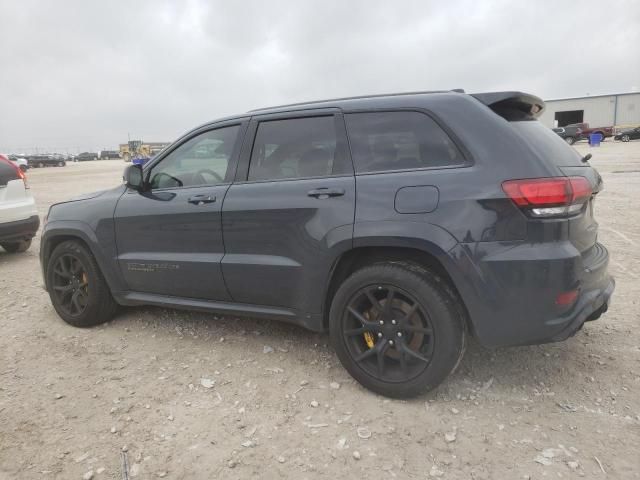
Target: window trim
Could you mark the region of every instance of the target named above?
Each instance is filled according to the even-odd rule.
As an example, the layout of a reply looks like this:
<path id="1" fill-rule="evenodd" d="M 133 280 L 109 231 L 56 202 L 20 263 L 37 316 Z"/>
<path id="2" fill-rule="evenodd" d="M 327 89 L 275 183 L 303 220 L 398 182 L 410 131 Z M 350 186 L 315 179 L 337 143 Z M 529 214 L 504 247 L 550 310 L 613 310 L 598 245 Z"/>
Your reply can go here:
<path id="1" fill-rule="evenodd" d="M 176 150 L 183 145 L 199 135 L 224 128 L 236 126 L 240 127 L 238 131 L 237 137 L 230 156 L 226 174 L 223 182 L 210 184 L 192 185 L 188 186 L 159 188 L 153 189 L 149 188 L 149 192 L 157 192 L 177 190 L 184 190 L 192 188 L 224 186 L 232 183 L 236 173 L 240 153 L 249 122 L 249 118 L 243 117 L 230 120 L 226 120 L 201 126 L 185 134 L 174 142 L 156 157 L 152 162 L 148 162 L 143 168 L 143 172 L 145 183 L 150 186 L 149 182 L 152 170 Z"/>
<path id="2" fill-rule="evenodd" d="M 353 164 L 347 137 L 346 128 L 342 112 L 339 108 L 331 107 L 262 114 L 252 116 L 249 122 L 238 164 L 234 184 L 274 183 L 286 181 L 307 180 L 312 179 L 350 177 L 354 176 Z M 260 122 L 283 120 L 291 120 L 318 117 L 334 117 L 334 122 L 336 134 L 336 152 L 342 151 L 345 173 L 308 177 L 297 177 L 274 179 L 248 180 L 251 159 Z"/>
<path id="3" fill-rule="evenodd" d="M 369 108 L 347 109 L 342 110 L 344 115 L 352 114 L 371 113 L 389 113 L 414 112 L 424 114 L 436 123 L 449 138 L 462 155 L 464 162 L 456 165 L 450 165 L 414 168 L 387 170 L 381 170 L 362 172 L 357 172 L 351 146 L 351 140 L 344 120 L 345 129 L 349 143 L 349 150 L 354 170 L 356 176 L 367 175 L 374 175 L 415 171 L 447 170 L 449 169 L 468 168 L 474 166 L 475 162 L 470 152 L 453 131 L 449 128 L 447 124 L 440 119 L 431 111 L 427 109 L 416 107 L 385 107 L 383 108 Z"/>

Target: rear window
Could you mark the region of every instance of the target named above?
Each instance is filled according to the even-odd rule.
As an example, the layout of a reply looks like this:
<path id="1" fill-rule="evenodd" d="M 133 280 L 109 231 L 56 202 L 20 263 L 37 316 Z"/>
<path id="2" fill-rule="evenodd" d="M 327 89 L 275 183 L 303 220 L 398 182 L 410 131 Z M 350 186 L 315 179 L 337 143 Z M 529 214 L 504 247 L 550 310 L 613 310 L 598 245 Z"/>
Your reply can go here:
<path id="1" fill-rule="evenodd" d="M 510 122 L 510 125 L 519 133 L 523 140 L 538 156 L 558 166 L 588 166 L 581 161 L 582 156 L 551 129 L 542 125 L 539 121 L 533 120 L 534 121 L 518 121 Z"/>
<path id="2" fill-rule="evenodd" d="M 360 113 L 346 114 L 345 118 L 352 155 L 357 173 L 376 172 L 396 170 L 407 170 L 434 167 L 443 167 L 460 165 L 465 162 L 463 155 L 449 137 L 436 122 L 427 115 L 417 112 L 378 112 L 374 113 Z"/>

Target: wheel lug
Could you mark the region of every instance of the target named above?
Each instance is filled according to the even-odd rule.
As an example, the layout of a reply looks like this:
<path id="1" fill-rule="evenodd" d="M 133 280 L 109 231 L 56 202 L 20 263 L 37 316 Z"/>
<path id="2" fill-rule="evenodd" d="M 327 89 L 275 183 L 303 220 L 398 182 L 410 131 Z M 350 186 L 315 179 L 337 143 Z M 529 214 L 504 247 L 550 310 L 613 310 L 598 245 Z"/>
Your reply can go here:
<path id="1" fill-rule="evenodd" d="M 394 341 L 393 340 L 389 340 L 389 345 L 392 346 L 394 345 Z"/>
<path id="2" fill-rule="evenodd" d="M 397 323 L 395 319 L 394 319 L 390 322 L 394 325 L 398 324 Z"/>
<path id="3" fill-rule="evenodd" d="M 380 332 L 377 334 L 378 338 L 382 338 L 383 336 L 384 335 Z"/>
<path id="4" fill-rule="evenodd" d="M 382 320 L 380 320 L 379 323 L 380 325 L 384 325 L 384 321 Z"/>
<path id="5" fill-rule="evenodd" d="M 402 337 L 402 332 L 397 332 L 397 336 L 400 337 Z"/>

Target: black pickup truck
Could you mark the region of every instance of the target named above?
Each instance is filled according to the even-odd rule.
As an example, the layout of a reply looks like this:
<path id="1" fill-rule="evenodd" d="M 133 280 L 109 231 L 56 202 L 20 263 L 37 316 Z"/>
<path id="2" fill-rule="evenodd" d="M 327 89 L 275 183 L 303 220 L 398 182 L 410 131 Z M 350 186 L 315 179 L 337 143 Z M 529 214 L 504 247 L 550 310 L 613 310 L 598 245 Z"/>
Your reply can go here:
<path id="1" fill-rule="evenodd" d="M 566 127 L 553 128 L 552 130 L 558 135 L 565 140 L 567 144 L 572 145 L 579 140 L 583 139 L 582 131 L 579 127 L 573 126 L 564 126 Z"/>

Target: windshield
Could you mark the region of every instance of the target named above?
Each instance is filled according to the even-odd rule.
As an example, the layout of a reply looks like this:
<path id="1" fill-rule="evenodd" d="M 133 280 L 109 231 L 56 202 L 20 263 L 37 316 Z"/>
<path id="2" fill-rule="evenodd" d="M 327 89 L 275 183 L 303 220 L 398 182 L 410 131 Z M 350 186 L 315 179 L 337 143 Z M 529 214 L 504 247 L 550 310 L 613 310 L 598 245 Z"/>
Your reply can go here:
<path id="1" fill-rule="evenodd" d="M 541 157 L 553 163 L 558 166 L 587 166 L 581 161 L 582 157 L 574 148 L 569 145 L 551 129 L 544 126 L 538 121 L 517 121 L 509 123 L 520 135 L 525 143 Z"/>

